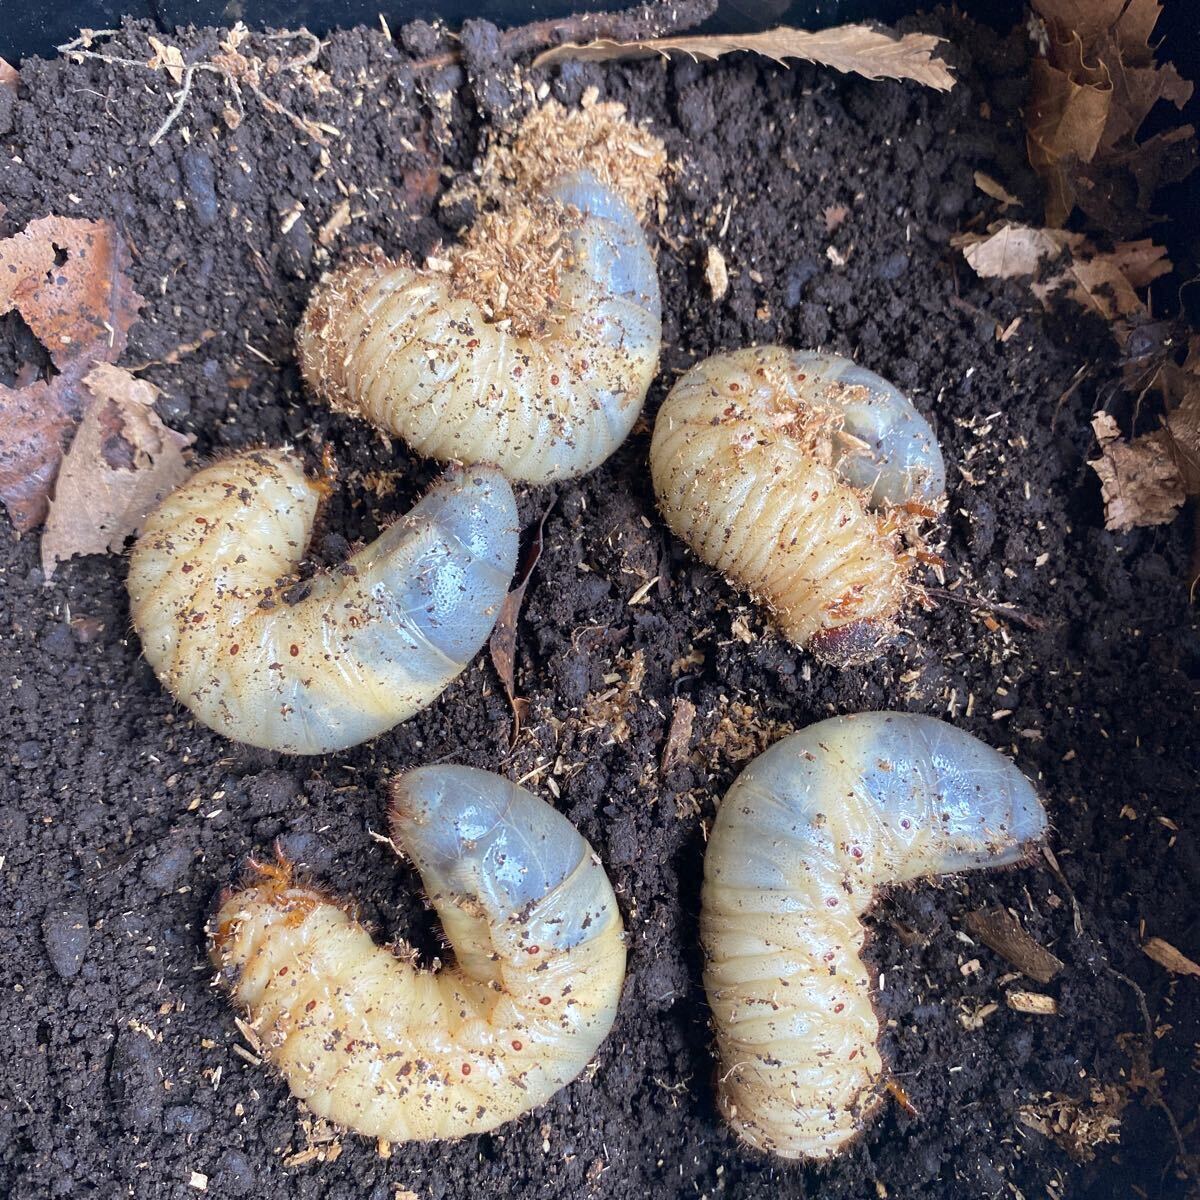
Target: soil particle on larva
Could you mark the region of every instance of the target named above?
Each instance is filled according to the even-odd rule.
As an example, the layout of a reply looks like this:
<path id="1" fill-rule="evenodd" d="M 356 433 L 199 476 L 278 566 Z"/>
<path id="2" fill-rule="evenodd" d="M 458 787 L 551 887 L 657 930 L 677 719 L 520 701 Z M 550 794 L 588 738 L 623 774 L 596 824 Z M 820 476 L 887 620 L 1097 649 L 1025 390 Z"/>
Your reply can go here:
<path id="1" fill-rule="evenodd" d="M 972 179 L 982 170 L 1039 213 L 1021 125 L 1029 40 L 935 17 L 924 24 L 953 38 L 963 82 L 948 94 L 733 57 L 719 63 L 569 64 L 545 76 L 553 97 L 575 106 L 589 88 L 651 124 L 681 167 L 658 225 L 666 352 L 642 425 L 595 475 L 517 497 L 526 529 L 557 495 L 517 629 L 515 689 L 530 707 L 515 747 L 510 705 L 483 655 L 425 712 L 373 743 L 330 758 L 288 760 L 207 734 L 161 690 L 130 632 L 121 558 L 74 560 L 44 589 L 36 539 L 0 530 L 0 755 L 0 1049 L 0 1193 L 24 1200 L 97 1194 L 141 1197 L 232 1196 L 554 1200 L 570 1197 L 967 1197 L 1185 1195 L 1168 1108 L 1186 1140 L 1200 1097 L 1197 990 L 1142 953 L 1141 940 L 1158 936 L 1195 960 L 1199 640 L 1187 598 L 1188 522 L 1118 536 L 1104 532 L 1088 419 L 1116 391 L 1110 334 L 1073 311 L 1045 315 L 1018 287 L 977 280 L 947 246 L 953 232 L 999 215 Z M 461 177 L 486 146 L 468 82 L 457 65 L 413 79 L 403 57 L 451 49 L 428 29 L 391 44 L 376 30 L 336 34 L 319 55 L 320 77 L 273 78 L 263 86 L 290 111 L 338 130 L 322 146 L 246 92 L 240 122 L 226 81 L 199 70 L 180 120 L 152 147 L 176 91 L 164 72 L 95 61 L 24 64 L 17 98 L 0 89 L 0 235 L 48 213 L 112 218 L 131 243 L 134 283 L 149 301 L 126 354 L 162 392 L 163 419 L 196 437 L 200 456 L 288 441 L 315 458 L 328 440 L 345 468 L 314 542 L 312 569 L 345 557 L 324 532 L 366 542 L 410 506 L 438 469 L 302 395 L 292 353 L 293 330 L 316 278 L 345 249 L 365 242 L 422 257 L 467 222 L 435 204 L 442 168 Z M 629 934 L 629 977 L 617 1022 L 590 1070 L 537 1113 L 479 1140 L 378 1154 L 359 1138 L 321 1160 L 284 1083 L 255 1065 L 204 960 L 204 921 L 247 857 L 297 837 L 318 882 L 361 898 L 362 918 L 432 957 L 442 951 L 414 882 L 367 833 L 385 830 L 381 782 L 392 771 L 441 760 L 503 771 L 557 805 L 597 850 L 613 882 Z M 887 1056 L 917 1115 L 889 1103 L 864 1140 L 819 1173 L 744 1154 L 717 1115 L 696 921 L 706 829 L 738 769 L 779 733 L 839 713 L 889 707 L 941 715 L 1012 755 L 1046 797 L 1057 864 L 896 890 L 875 909 L 869 953 Z M 665 533 L 646 466 L 650 424 L 668 386 L 698 358 L 753 342 L 827 348 L 884 375 L 931 417 L 950 469 L 942 554 L 950 597 L 987 597 L 1040 619 L 1036 629 L 949 599 L 906 616 L 900 642 L 870 667 L 838 672 L 785 645 L 755 610 Z M 1001 905 L 1064 964 L 1050 984 L 1031 984 L 968 932 L 967 914 Z M 77 975 L 62 980 L 39 933 L 44 916 L 70 896 L 85 896 L 91 936 Z M 1118 1144 L 1107 1120 L 1068 1124 L 1105 1132 L 1087 1163 L 1021 1116 L 1093 1109 L 1096 1095 L 1121 1119 Z M 0 381 L 10 385 L 35 351 L 12 317 L 0 320 Z M 689 745 L 660 770 L 677 699 L 695 706 Z M 1010 989 L 1051 994 L 1057 1015 L 1019 1013 L 1004 999 Z M 109 45 L 111 55 L 147 62 L 146 32 L 132 27 Z M 184 162 L 189 146 L 208 155 L 219 218 L 208 226 L 203 167 Z M 729 290 L 717 301 L 704 276 L 709 245 L 725 260 Z M 213 35 L 178 36 L 185 57 L 217 53 Z M 622 737 L 590 718 L 619 699 Z M 840 205 L 848 215 L 829 232 L 824 210 Z"/>

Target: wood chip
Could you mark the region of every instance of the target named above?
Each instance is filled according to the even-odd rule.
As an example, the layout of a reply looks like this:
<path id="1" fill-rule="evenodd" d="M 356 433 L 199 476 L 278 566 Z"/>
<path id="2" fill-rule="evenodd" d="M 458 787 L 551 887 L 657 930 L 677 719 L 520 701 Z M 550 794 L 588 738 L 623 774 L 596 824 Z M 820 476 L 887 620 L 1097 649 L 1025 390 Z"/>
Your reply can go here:
<path id="1" fill-rule="evenodd" d="M 1019 200 L 1001 184 L 992 177 L 981 171 L 976 171 L 973 176 L 976 187 L 987 195 L 999 201 L 1003 207 L 1020 204 Z"/>
<path id="2" fill-rule="evenodd" d="M 655 576 L 654 578 L 641 585 L 631 596 L 627 603 L 630 606 L 635 606 L 644 602 L 652 588 L 659 583 L 661 576 Z"/>
<path id="3" fill-rule="evenodd" d="M 696 710 L 694 704 L 685 698 L 677 698 L 674 702 L 671 723 L 661 761 L 661 770 L 664 775 L 673 767 L 686 758 L 690 744 Z"/>
<path id="4" fill-rule="evenodd" d="M 728 272 L 726 262 L 720 250 L 715 245 L 707 247 L 704 271 L 704 275 L 712 296 L 716 300 L 722 299 L 728 292 L 729 288 Z"/>
<path id="5" fill-rule="evenodd" d="M 1062 970 L 1064 963 L 1038 943 L 1005 908 L 997 907 L 990 910 L 978 910 L 967 915 L 965 923 L 971 934 L 1027 976 L 1043 984 L 1048 983 Z"/>
<path id="6" fill-rule="evenodd" d="M 1010 991 L 1005 994 L 1006 1002 L 1009 1008 L 1019 1012 L 1034 1015 L 1057 1015 L 1058 1011 L 1057 1001 L 1052 997 L 1044 994 L 1022 991 Z"/>
<path id="7" fill-rule="evenodd" d="M 1152 937 L 1143 944 L 1142 949 L 1146 955 L 1172 973 L 1195 976 L 1200 976 L 1200 966 L 1162 938 Z"/>
<path id="8" fill-rule="evenodd" d="M 332 244 L 342 229 L 346 227 L 351 221 L 351 206 L 349 200 L 343 200 L 335 209 L 331 216 L 322 226 L 318 234 L 318 240 L 321 246 L 326 247 Z"/>

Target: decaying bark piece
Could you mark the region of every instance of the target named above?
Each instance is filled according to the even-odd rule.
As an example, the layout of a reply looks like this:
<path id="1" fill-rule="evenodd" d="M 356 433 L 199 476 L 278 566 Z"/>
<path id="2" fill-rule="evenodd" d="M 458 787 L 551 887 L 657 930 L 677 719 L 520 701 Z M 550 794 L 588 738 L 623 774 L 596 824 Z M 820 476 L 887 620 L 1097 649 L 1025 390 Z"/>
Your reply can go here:
<path id="1" fill-rule="evenodd" d="M 1063 968 L 1063 962 L 1038 943 L 1006 909 L 997 907 L 990 910 L 980 910 L 969 914 L 964 921 L 971 934 L 1005 959 L 1024 974 L 1041 983 L 1049 983 Z"/>

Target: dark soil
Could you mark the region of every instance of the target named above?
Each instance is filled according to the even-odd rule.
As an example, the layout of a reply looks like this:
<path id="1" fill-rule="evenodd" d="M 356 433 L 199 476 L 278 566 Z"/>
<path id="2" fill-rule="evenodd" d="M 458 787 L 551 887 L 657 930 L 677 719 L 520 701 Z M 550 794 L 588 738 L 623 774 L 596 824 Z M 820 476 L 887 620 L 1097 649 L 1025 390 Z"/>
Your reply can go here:
<path id="1" fill-rule="evenodd" d="M 910 617 L 897 647 L 869 668 L 836 672 L 777 640 L 754 610 L 664 532 L 647 483 L 648 420 L 604 468 L 580 482 L 521 496 L 527 526 L 555 501 L 519 630 L 517 685 L 532 707 L 515 749 L 507 701 L 484 655 L 426 712 L 368 746 L 324 759 L 290 759 L 234 745 L 197 726 L 159 687 L 130 633 L 120 558 L 77 560 L 43 586 L 36 539 L 3 531 L 0 890 L 3 971 L 0 1193 L 15 1197 L 194 1197 L 202 1174 L 211 1196 L 446 1197 L 792 1197 L 1181 1196 L 1189 1188 L 1169 1112 L 1195 1150 L 1200 1014 L 1195 979 L 1171 976 L 1138 948 L 1154 935 L 1199 958 L 1196 695 L 1200 645 L 1187 593 L 1190 521 L 1119 537 L 1104 532 L 1088 417 L 1116 394 L 1108 333 L 1068 311 L 1045 317 L 1020 287 L 981 284 L 947 245 L 950 235 L 995 206 L 972 185 L 981 169 L 1033 202 L 1018 112 L 1026 68 L 1024 41 L 938 18 L 964 79 L 950 95 L 750 61 L 563 67 L 545 80 L 569 104 L 591 86 L 652 121 L 681 165 L 660 230 L 666 352 L 649 419 L 674 375 L 700 356 L 756 341 L 830 347 L 895 380 L 935 422 L 951 471 L 944 554 L 959 596 L 987 596 L 1040 618 L 1040 630 L 948 600 Z M 478 35 L 468 65 L 414 78 L 406 60 L 440 49 L 429 29 L 408 30 L 398 48 L 375 30 L 335 35 L 320 53 L 333 90 L 281 73 L 265 89 L 294 112 L 338 129 L 324 149 L 250 95 L 236 131 L 221 118 L 232 94 L 217 76 L 200 72 L 179 122 L 156 147 L 146 145 L 172 103 L 164 73 L 94 61 L 27 62 L 15 101 L 0 88 L 2 233 L 49 212 L 114 219 L 135 249 L 135 283 L 150 301 L 125 357 L 164 390 L 163 417 L 195 435 L 201 456 L 255 443 L 331 446 L 344 474 L 313 557 L 334 560 L 405 508 L 434 472 L 363 426 L 307 401 L 298 384 L 291 333 L 319 271 L 354 242 L 425 252 L 462 222 L 435 205 L 440 184 L 469 165 L 512 91 Z M 509 772 L 556 801 L 599 851 L 619 892 L 630 934 L 630 970 L 619 1021 L 587 1076 L 503 1131 L 454 1145 L 396 1147 L 385 1161 L 369 1141 L 346 1135 L 333 1161 L 290 1161 L 322 1134 L 274 1077 L 233 1053 L 240 1035 L 207 966 L 203 926 L 217 891 L 276 839 L 327 885 L 356 895 L 384 935 L 402 932 L 438 948 L 412 876 L 367 832 L 384 826 L 383 780 L 397 769 L 449 759 Z M 882 897 L 872 921 L 887 1053 L 916 1113 L 892 1105 L 851 1152 L 826 1169 L 785 1166 L 742 1150 L 717 1117 L 696 936 L 705 822 L 742 763 L 781 731 L 839 712 L 891 707 L 943 715 L 1013 754 L 1048 798 L 1057 863 L 924 885 Z M 1066 967 L 1049 986 L 1031 982 L 965 932 L 968 913 L 1007 904 Z M 1121 1139 L 1082 1163 L 1017 1119 L 1019 1110 L 1063 1099 L 1063 1125 L 1077 1129 L 1104 1091 L 1120 1111 Z M 658 766 L 677 697 L 697 706 L 690 759 L 662 774 Z M 707 245 L 719 245 L 734 276 L 728 297 L 714 303 L 701 274 Z M 1011 989 L 1053 994 L 1058 1016 L 1025 1016 L 1004 1003 Z M 31 350 L 11 317 L 0 341 L 6 379 Z M 146 31 L 131 27 L 107 52 L 147 60 Z M 317 234 L 347 197 L 353 221 L 324 248 Z M 189 57 L 213 53 L 215 34 L 181 38 Z M 258 53 L 293 54 L 297 44 L 253 42 Z M 825 209 L 849 209 L 830 234 Z M 998 1004 L 976 1029 L 968 1016 Z"/>

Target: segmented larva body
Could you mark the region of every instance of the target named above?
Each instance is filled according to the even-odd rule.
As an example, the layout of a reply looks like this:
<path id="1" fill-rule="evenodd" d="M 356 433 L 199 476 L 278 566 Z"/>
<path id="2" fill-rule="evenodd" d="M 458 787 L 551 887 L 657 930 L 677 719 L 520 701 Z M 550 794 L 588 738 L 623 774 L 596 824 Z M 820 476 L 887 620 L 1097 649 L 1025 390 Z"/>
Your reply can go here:
<path id="1" fill-rule="evenodd" d="M 775 743 L 744 770 L 723 799 L 707 844 L 700 925 L 706 957 L 705 985 L 714 1020 L 720 1061 L 719 1108 L 738 1135 L 755 1147 L 789 1158 L 827 1158 L 857 1136 L 878 1101 L 884 1076 L 869 977 L 860 956 L 864 939 L 862 916 L 880 886 L 933 875 L 1015 863 L 1046 833 L 1046 815 L 1032 786 L 1011 761 L 978 740 L 936 719 L 910 714 L 870 713 L 822 721 Z"/>
<path id="2" fill-rule="evenodd" d="M 534 263 L 520 259 L 522 234 L 507 231 L 517 250 L 506 259 L 496 250 L 496 311 L 485 312 L 478 296 L 459 293 L 453 269 L 438 271 L 377 259 L 340 268 L 322 283 L 310 303 L 296 338 L 301 366 L 309 386 L 328 402 L 401 436 L 419 453 L 441 461 L 479 461 L 497 464 L 511 479 L 539 483 L 576 476 L 595 468 L 621 444 L 636 421 L 656 367 L 661 339 L 661 309 L 656 269 L 636 214 L 617 193 L 583 170 L 555 182 L 532 209 L 522 202 L 487 225 L 492 231 L 523 222 L 544 253 Z M 543 273 L 520 286 L 546 289 L 549 301 L 533 328 L 519 329 L 501 315 L 512 277 L 519 271 Z"/>
<path id="3" fill-rule="evenodd" d="M 128 581 L 132 618 L 146 657 L 167 689 L 207 726 L 238 741 L 278 751 L 310 755 L 341 749 L 373 737 L 425 707 L 459 674 L 490 635 L 511 580 L 518 548 L 518 521 L 511 488 L 499 471 L 481 467 L 449 469 L 414 508 L 336 570 L 307 581 L 305 598 L 289 605 L 284 584 L 303 558 L 325 489 L 306 477 L 301 461 L 286 451 L 241 453 L 201 470 L 172 493 L 148 519 L 132 553 Z"/>
<path id="4" fill-rule="evenodd" d="M 659 506 L 670 526 L 706 562 L 763 600 L 787 639 L 844 664 L 873 658 L 893 631 L 894 621 L 912 592 L 913 557 L 903 553 L 901 530 L 938 511 L 945 485 L 944 463 L 932 431 L 907 398 L 878 376 L 836 356 L 769 346 L 714 356 L 695 365 L 675 384 L 658 413 L 649 455 Z"/>
<path id="5" fill-rule="evenodd" d="M 218 914 L 212 954 L 237 1003 L 247 1009 L 264 1054 L 282 1072 L 292 1092 L 318 1114 L 367 1135 L 393 1142 L 455 1138 L 487 1131 L 545 1102 L 581 1072 L 613 1024 L 624 976 L 625 954 L 621 919 L 610 884 L 592 849 L 566 818 L 523 789 L 494 774 L 458 765 L 417 769 L 393 781 L 392 838 L 413 859 L 454 953 L 454 964 L 430 972 L 380 946 L 341 905 L 277 872 L 225 901 Z"/>

